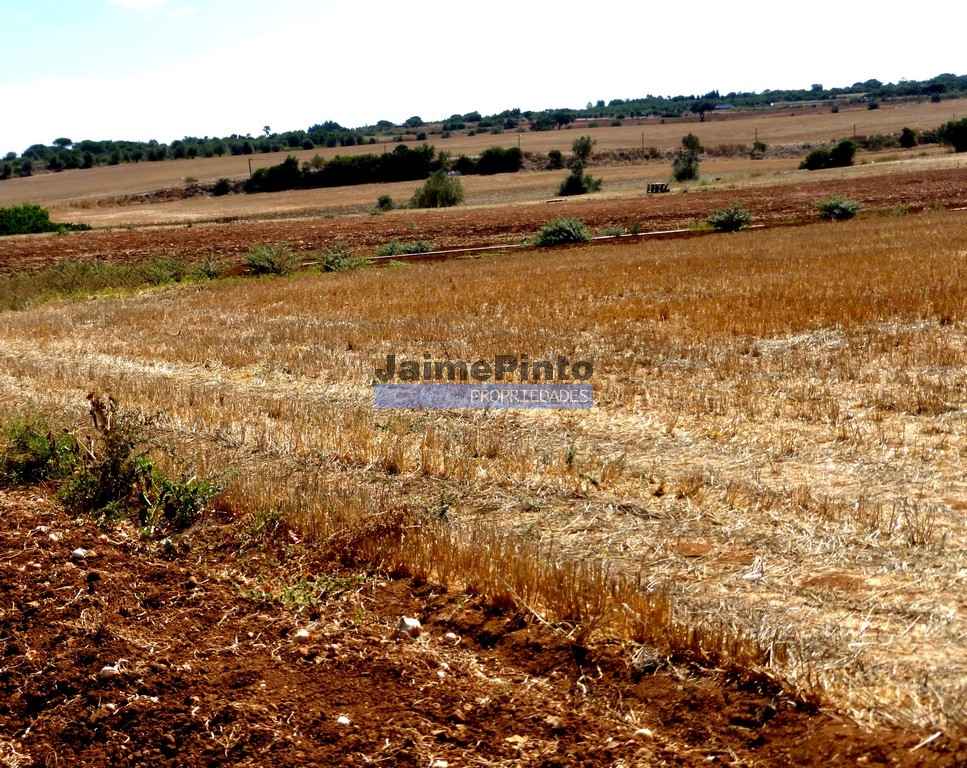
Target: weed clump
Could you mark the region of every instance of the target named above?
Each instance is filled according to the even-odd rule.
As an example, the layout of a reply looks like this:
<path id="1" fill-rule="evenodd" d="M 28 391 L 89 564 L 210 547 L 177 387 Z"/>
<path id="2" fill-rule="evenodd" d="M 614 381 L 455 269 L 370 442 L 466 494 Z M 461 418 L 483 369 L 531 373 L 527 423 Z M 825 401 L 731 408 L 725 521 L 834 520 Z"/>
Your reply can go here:
<path id="1" fill-rule="evenodd" d="M 324 272 L 345 272 L 357 269 L 365 265 L 365 260 L 356 256 L 353 252 L 342 245 L 336 245 L 322 252 L 319 256 L 319 263 L 320 269 Z"/>
<path id="2" fill-rule="evenodd" d="M 820 220 L 848 220 L 854 218 L 863 206 L 859 202 L 837 195 L 816 204 L 819 214 Z"/>
<path id="3" fill-rule="evenodd" d="M 76 439 L 69 433 L 56 430 L 50 422 L 37 416 L 15 417 L 0 428 L 0 485 L 22 485 L 61 480 L 69 475 L 76 465 L 79 449 Z"/>
<path id="4" fill-rule="evenodd" d="M 378 248 L 376 252 L 378 256 L 389 256 L 427 253 L 432 250 L 432 245 L 424 239 L 410 242 L 402 242 L 395 238 L 394 239 Z"/>
<path id="5" fill-rule="evenodd" d="M 582 222 L 578 219 L 573 217 L 560 217 L 550 222 L 540 229 L 533 239 L 532 244 L 541 247 L 547 247 L 565 244 L 589 242 L 593 237 L 591 230 Z"/>
<path id="6" fill-rule="evenodd" d="M 706 220 L 707 224 L 713 229 L 720 232 L 736 232 L 746 228 L 751 224 L 752 218 L 751 214 L 747 209 L 740 205 L 733 205 L 709 215 Z"/>
<path id="7" fill-rule="evenodd" d="M 286 246 L 271 244 L 257 244 L 252 246 L 244 261 L 245 266 L 249 268 L 255 275 L 275 275 L 286 276 L 295 273 L 302 265 L 301 258 Z"/>
<path id="8" fill-rule="evenodd" d="M 112 524 L 124 519 L 133 519 L 145 535 L 153 536 L 186 529 L 196 522 L 203 509 L 224 487 L 220 477 L 198 478 L 186 470 L 173 477 L 161 471 L 149 454 L 150 442 L 147 434 L 152 421 L 142 414 L 122 411 L 113 397 L 103 397 L 93 392 L 88 395 L 93 432 L 81 439 L 68 430 L 57 430 L 47 420 L 32 416 L 15 418 L 0 427 L 0 485 L 20 485 L 47 482 L 56 484 L 62 500 L 71 512 L 95 515 L 102 524 Z"/>

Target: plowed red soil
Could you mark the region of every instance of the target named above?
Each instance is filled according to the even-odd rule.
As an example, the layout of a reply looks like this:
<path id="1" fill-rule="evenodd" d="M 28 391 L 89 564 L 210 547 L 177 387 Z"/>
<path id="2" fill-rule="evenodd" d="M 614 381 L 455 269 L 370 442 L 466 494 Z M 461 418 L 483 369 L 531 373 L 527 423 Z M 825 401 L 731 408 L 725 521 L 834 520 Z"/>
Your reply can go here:
<path id="1" fill-rule="evenodd" d="M 207 524 L 173 547 L 141 539 L 135 530 L 102 530 L 86 519 L 74 519 L 38 491 L 0 493 L 0 764 L 7 766 L 352 766 L 650 766 L 654 765 L 951 766 L 967 764 L 967 747 L 938 739 L 915 749 L 927 733 L 863 733 L 856 725 L 796 703 L 774 688 L 727 679 L 714 671 L 678 668 L 636 669 L 622 648 L 606 644 L 584 649 L 516 614 L 504 614 L 408 580 L 374 579 L 360 587 L 335 590 L 321 601 L 288 611 L 277 601 L 258 599 L 257 573 L 302 572 L 307 578 L 323 575 L 322 565 L 284 565 L 284 550 L 240 544 L 229 521 Z M 424 631 L 415 639 L 393 632 L 402 615 L 421 619 Z M 298 628 L 311 630 L 308 643 L 295 642 Z M 100 670 L 117 664 L 118 673 L 104 680 Z M 78 547 L 88 551 L 84 558 L 71 555 Z"/>
<path id="2" fill-rule="evenodd" d="M 287 243 L 297 252 L 309 252 L 342 243 L 364 255 L 395 237 L 405 241 L 424 238 L 439 249 L 516 243 L 534 234 L 545 222 L 562 215 L 577 216 L 594 228 L 636 225 L 641 232 L 688 227 L 713 212 L 734 203 L 746 206 L 759 224 L 816 219 L 815 202 L 838 194 L 861 202 L 868 211 L 888 211 L 904 205 L 911 213 L 931 207 L 967 207 L 967 170 L 955 169 L 888 174 L 846 179 L 829 179 L 743 188 L 608 199 L 590 198 L 502 207 L 458 208 L 435 211 L 397 211 L 382 216 L 352 215 L 334 218 L 297 218 L 269 221 L 244 221 L 76 233 L 65 236 L 41 235 L 3 238 L 0 244 L 0 271 L 40 269 L 66 258 L 131 262 L 162 254 L 195 260 L 210 254 L 223 261 L 237 261 L 255 243 Z"/>

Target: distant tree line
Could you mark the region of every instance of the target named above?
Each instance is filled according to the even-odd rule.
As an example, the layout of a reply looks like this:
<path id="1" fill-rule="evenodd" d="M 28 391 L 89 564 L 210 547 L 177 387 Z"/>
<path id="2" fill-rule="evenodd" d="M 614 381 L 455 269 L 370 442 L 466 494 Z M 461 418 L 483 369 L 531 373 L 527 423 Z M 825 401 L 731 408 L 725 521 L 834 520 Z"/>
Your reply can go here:
<path id="1" fill-rule="evenodd" d="M 325 147 L 355 146 L 361 144 L 377 144 L 375 128 L 364 131 L 346 129 L 333 121 L 311 126 L 307 131 L 291 131 L 279 134 L 268 132 L 258 137 L 233 135 L 225 138 L 187 137 L 166 144 L 153 140 L 145 142 L 104 140 L 100 141 L 84 140 L 76 143 L 66 137 L 55 139 L 51 145 L 35 144 L 29 147 L 19 156 L 10 151 L 0 162 L 0 180 L 16 176 L 29 176 L 37 170 L 57 171 L 134 162 L 156 162 L 168 160 L 220 157 L 227 155 L 248 155 Z"/>
<path id="2" fill-rule="evenodd" d="M 74 169 L 131 162 L 156 162 L 164 160 L 251 154 L 375 144 L 386 141 L 425 141 L 432 133 L 448 139 L 452 131 L 501 133 L 505 130 L 558 130 L 580 119 L 591 120 L 606 119 L 615 124 L 630 118 L 673 118 L 696 113 L 702 118 L 721 107 L 754 108 L 779 104 L 786 105 L 827 103 L 835 110 L 841 102 L 864 101 L 871 107 L 893 98 L 929 98 L 934 101 L 967 95 L 967 76 L 945 73 L 924 81 L 903 80 L 894 84 L 871 79 L 845 87 L 828 89 L 817 83 L 806 89 L 719 93 L 717 89 L 701 95 L 653 96 L 590 102 L 583 108 L 561 108 L 522 112 L 518 107 L 487 116 L 472 111 L 429 124 L 416 115 L 399 124 L 383 119 L 373 125 L 350 129 L 332 121 L 313 124 L 308 129 L 275 133 L 266 125 L 261 136 L 187 137 L 166 144 L 153 141 L 84 140 L 76 143 L 64 136 L 54 140 L 51 145 L 33 144 L 20 155 L 10 151 L 0 162 L 0 179 L 31 175 L 34 171 Z"/>
<path id="3" fill-rule="evenodd" d="M 946 98 L 957 98 L 967 94 L 967 76 L 945 73 L 925 81 L 901 81 L 895 84 L 872 79 L 845 87 L 825 89 L 821 84 L 813 84 L 809 89 L 767 90 L 760 92 L 730 92 L 723 95 L 717 89 L 702 95 L 682 95 L 666 97 L 648 95 L 642 98 L 614 99 L 605 104 L 602 99 L 593 105 L 589 102 L 584 110 L 553 110 L 537 114 L 537 120 L 544 118 L 544 125 L 548 125 L 547 118 L 551 117 L 556 122 L 565 120 L 563 113 L 573 118 L 601 118 L 680 117 L 690 113 L 702 115 L 724 105 L 739 108 L 767 107 L 772 105 L 824 101 L 832 102 L 858 100 L 873 102 L 892 99 L 924 97 L 936 101 Z"/>

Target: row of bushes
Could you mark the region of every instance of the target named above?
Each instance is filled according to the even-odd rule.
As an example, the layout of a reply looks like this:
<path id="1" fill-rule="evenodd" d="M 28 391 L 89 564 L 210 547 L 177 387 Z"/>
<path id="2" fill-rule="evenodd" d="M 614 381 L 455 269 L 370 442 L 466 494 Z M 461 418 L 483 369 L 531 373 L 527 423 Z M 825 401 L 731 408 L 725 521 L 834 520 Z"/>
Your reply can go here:
<path id="1" fill-rule="evenodd" d="M 571 217 L 560 217 L 550 222 L 541 229 L 530 242 L 535 246 L 548 247 L 565 244 L 588 242 L 594 238 L 590 228 L 578 219 Z M 700 226 L 720 232 L 738 232 L 750 226 L 753 219 L 751 212 L 742 205 L 734 205 L 710 214 Z M 862 207 L 860 203 L 841 196 L 835 196 L 816 204 L 820 220 L 847 220 L 855 217 Z M 604 234 L 614 236 L 623 234 L 622 228 L 609 228 Z M 637 226 L 632 233 L 637 235 Z"/>
<path id="2" fill-rule="evenodd" d="M 744 229 L 751 225 L 753 218 L 751 212 L 741 205 L 734 205 L 712 213 L 705 219 L 704 226 L 720 232 L 736 232 Z M 863 207 L 859 202 L 837 195 L 817 203 L 816 207 L 820 219 L 825 221 L 834 220 L 840 221 L 854 218 Z"/>
<path id="3" fill-rule="evenodd" d="M 367 154 L 348 156 L 337 156 L 325 161 L 318 157 L 311 163 L 300 165 L 294 156 L 289 155 L 283 163 L 255 171 L 245 186 L 248 192 L 278 191 L 288 189 L 343 186 L 370 183 L 406 181 L 425 178 L 440 167 L 440 159 L 432 146 L 424 144 L 414 149 L 399 144 L 392 152 L 380 154 Z"/>
<path id="4" fill-rule="evenodd" d="M 345 186 L 372 183 L 382 183 L 425 179 L 435 172 L 452 169 L 461 174 L 491 174 L 517 172 L 523 164 L 523 154 L 519 148 L 492 147 L 485 150 L 475 159 L 462 155 L 452 162 L 449 153 L 437 153 L 433 146 L 424 144 L 413 149 L 401 144 L 388 153 L 345 156 L 340 154 L 326 161 L 318 156 L 300 166 L 295 156 L 288 156 L 282 164 L 256 170 L 245 186 L 247 192 L 278 191 L 288 189 Z"/>

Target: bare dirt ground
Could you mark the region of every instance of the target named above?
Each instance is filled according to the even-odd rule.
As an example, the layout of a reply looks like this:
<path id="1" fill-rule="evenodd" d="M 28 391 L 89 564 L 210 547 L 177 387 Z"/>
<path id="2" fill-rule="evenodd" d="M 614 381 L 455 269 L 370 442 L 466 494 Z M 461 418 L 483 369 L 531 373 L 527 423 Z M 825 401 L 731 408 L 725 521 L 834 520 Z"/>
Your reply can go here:
<path id="1" fill-rule="evenodd" d="M 67 515 L 39 491 L 0 494 L 0 765 L 362 765 L 374 763 L 421 766 L 498 765 L 940 765 L 967 765 L 967 745 L 940 737 L 920 746 L 934 730 L 862 730 L 847 718 L 797 702 L 765 683 L 727 678 L 717 671 L 666 665 L 633 666 L 634 649 L 602 641 L 587 649 L 519 614 L 501 613 L 470 598 L 384 574 L 364 577 L 334 567 L 282 529 L 275 545 L 260 549 L 233 520 L 212 519 L 171 552 L 129 530 L 105 531 Z M 841 171 L 786 173 L 782 164 L 736 185 L 710 161 L 702 170 L 709 184 L 666 195 L 630 194 L 653 169 L 647 166 L 599 169 L 611 175 L 604 194 L 550 203 L 534 190 L 551 178 L 543 173 L 516 174 L 505 179 L 465 179 L 470 205 L 443 211 L 400 210 L 380 216 L 351 212 L 375 201 L 374 188 L 355 189 L 342 210 L 313 202 L 293 203 L 295 193 L 181 201 L 144 206 L 89 207 L 67 193 L 58 213 L 89 213 L 102 229 L 63 236 L 12 237 L 0 241 L 0 272 L 40 269 L 65 259 L 135 262 L 160 255 L 238 262 L 253 243 L 285 243 L 306 254 L 341 242 L 364 256 L 393 238 L 429 240 L 438 249 L 519 243 L 555 216 L 575 215 L 597 229 L 614 226 L 646 232 L 692 226 L 710 212 L 737 203 L 748 206 L 759 225 L 815 220 L 815 203 L 837 193 L 862 202 L 867 216 L 967 206 L 967 176 L 961 167 L 878 170 L 871 165 Z M 89 370 L 51 343 L 31 338 L 22 352 L 8 339 L 8 398 L 28 399 L 30 376 L 14 376 L 12 361 L 37 355 L 63 371 Z M 392 632 L 402 614 L 420 618 L 425 630 L 418 639 L 399 638 Z M 811 586 L 847 591 L 849 575 L 830 573 Z M 676 544 L 683 559 L 709 551 L 691 538 Z M 243 202 L 261 210 L 236 212 L 238 220 L 215 222 Z M 163 226 L 136 226 L 141 211 L 148 220 L 178 222 Z M 55 390 L 46 368 L 36 391 Z M 309 644 L 294 642 L 299 627 L 313 633 Z M 77 546 L 94 551 L 92 558 L 71 559 Z M 116 663 L 118 675 L 102 680 L 100 670 Z M 103 354 L 107 336 L 84 347 Z M 128 368 L 114 376 L 137 385 Z M 677 142 L 682 126 L 667 126 Z M 575 532 L 583 547 L 591 534 Z"/>
<path id="2" fill-rule="evenodd" d="M 360 581 L 320 562 L 318 554 L 294 544 L 286 531 L 288 562 L 275 560 L 284 550 L 247 545 L 228 521 L 212 522 L 171 547 L 143 541 L 134 530 L 102 530 L 86 519 L 72 519 L 38 488 L 0 494 L 0 765 L 9 766 L 259 765 L 540 766 L 611 765 L 963 766 L 967 747 L 937 739 L 920 746 L 927 733 L 862 732 L 851 723 L 789 699 L 765 685 L 688 667 L 629 667 L 627 649 L 604 643 L 584 649 L 511 613 L 504 614 L 408 580 L 383 578 Z M 420 618 L 424 630 L 417 639 L 393 634 L 401 615 Z M 304 627 L 312 634 L 308 642 L 297 643 L 296 632 Z M 105 666 L 117 667 L 117 673 L 105 678 Z"/>
<path id="3" fill-rule="evenodd" d="M 435 211 L 401 210 L 380 216 L 360 215 L 297 218 L 94 231 L 61 236 L 22 236 L 5 238 L 0 245 L 0 271 L 40 269 L 65 259 L 133 262 L 164 254 L 194 260 L 209 254 L 220 260 L 237 261 L 255 243 L 287 243 L 298 252 L 310 252 L 340 243 L 365 254 L 392 239 L 413 240 L 423 237 L 438 249 L 519 243 L 556 216 L 577 216 L 594 228 L 635 226 L 642 232 L 689 227 L 711 212 L 733 204 L 746 205 L 759 225 L 816 218 L 815 203 L 836 194 L 860 201 L 868 211 L 891 212 L 901 206 L 912 212 L 934 207 L 967 207 L 967 173 L 961 168 L 943 170 L 908 172 L 842 178 L 830 173 L 800 181 L 773 185 L 730 189 L 697 189 L 691 193 L 608 198 L 602 197 L 501 206 L 462 207 Z"/>

